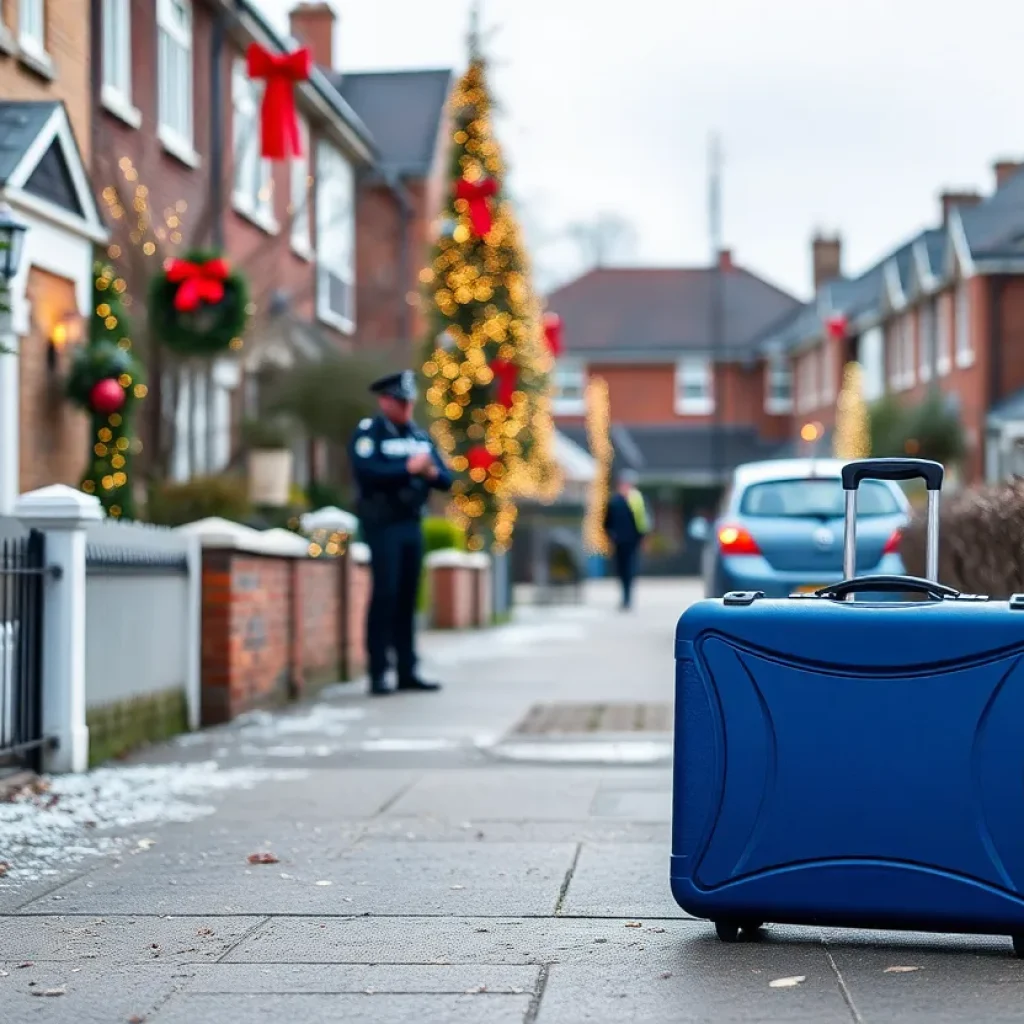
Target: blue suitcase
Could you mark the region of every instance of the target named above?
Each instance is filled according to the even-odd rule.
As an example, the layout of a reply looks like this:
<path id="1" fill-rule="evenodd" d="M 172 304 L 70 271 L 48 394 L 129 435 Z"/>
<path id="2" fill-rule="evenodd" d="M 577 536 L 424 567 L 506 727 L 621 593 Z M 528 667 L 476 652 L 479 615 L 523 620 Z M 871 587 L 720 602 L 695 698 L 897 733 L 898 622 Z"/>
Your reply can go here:
<path id="1" fill-rule="evenodd" d="M 765 923 L 1010 935 L 1018 955 L 1024 957 L 1024 594 L 1003 602 L 961 593 L 936 583 L 941 465 L 916 459 L 851 462 L 842 470 L 846 502 L 845 581 L 804 597 L 768 601 L 755 592 L 695 603 L 680 617 L 676 633 L 676 698 L 671 887 L 682 910 L 712 921 L 724 942 L 752 935 Z M 929 501 L 928 579 L 877 576 L 854 579 L 857 485 L 864 479 L 907 479 L 925 477 Z M 853 593 L 889 589 L 921 595 L 910 602 L 852 601 Z"/>

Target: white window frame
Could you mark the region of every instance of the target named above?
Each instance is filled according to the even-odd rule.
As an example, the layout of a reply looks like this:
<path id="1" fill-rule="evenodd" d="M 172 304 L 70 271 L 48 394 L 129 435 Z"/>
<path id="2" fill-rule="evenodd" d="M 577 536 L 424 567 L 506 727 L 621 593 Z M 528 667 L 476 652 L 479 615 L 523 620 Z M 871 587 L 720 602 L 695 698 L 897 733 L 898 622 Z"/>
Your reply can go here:
<path id="1" fill-rule="evenodd" d="M 968 279 L 961 279 L 957 285 L 955 293 L 955 311 L 954 315 L 955 329 L 955 357 L 956 367 L 965 368 L 972 366 L 974 362 L 974 353 L 972 344 L 970 314 L 971 310 L 969 283 Z"/>
<path id="2" fill-rule="evenodd" d="M 675 414 L 681 416 L 698 416 L 711 414 L 715 409 L 714 388 L 714 369 L 711 359 L 706 356 L 685 356 L 677 361 L 675 369 L 674 396 Z M 703 392 L 700 396 L 688 395 L 686 390 L 695 385 Z"/>
<path id="3" fill-rule="evenodd" d="M 899 316 L 893 319 L 890 337 L 889 380 L 891 390 L 895 392 L 906 390 L 913 385 L 913 352 L 912 345 L 908 347 L 908 337 L 910 324 L 908 316 Z M 910 360 L 911 371 L 908 376 L 908 355 Z"/>
<path id="4" fill-rule="evenodd" d="M 313 255 L 309 199 L 312 179 L 311 166 L 310 128 L 306 119 L 299 117 L 300 138 L 303 156 L 292 160 L 290 167 L 290 187 L 289 208 L 291 221 L 290 226 L 290 242 L 292 251 L 308 261 Z"/>
<path id="5" fill-rule="evenodd" d="M 927 299 L 919 306 L 918 317 L 918 376 L 923 383 L 931 380 L 933 364 L 936 356 L 937 339 L 936 334 L 936 304 L 934 299 Z"/>
<path id="6" fill-rule="evenodd" d="M 274 216 L 273 179 L 271 162 L 262 158 L 260 148 L 260 106 L 262 98 L 263 82 L 248 79 L 244 60 L 235 59 L 232 70 L 232 140 L 233 164 L 233 205 L 235 210 L 270 234 L 276 233 L 279 227 Z"/>
<path id="7" fill-rule="evenodd" d="M 837 346 L 842 343 L 836 339 L 826 336 L 821 345 L 821 405 L 826 406 L 835 401 L 837 394 L 837 360 L 836 356 Z"/>
<path id="8" fill-rule="evenodd" d="M 194 17 L 191 0 L 157 0 L 157 86 L 158 136 L 164 148 L 187 164 L 197 167 L 198 159 L 194 149 Z M 188 26 L 182 28 L 174 12 L 179 5 L 188 15 Z M 175 80 L 183 70 L 184 81 Z"/>
<path id="9" fill-rule="evenodd" d="M 798 366 L 798 381 L 797 394 L 798 412 L 809 412 L 817 409 L 820 403 L 820 347 L 805 350 L 800 356 Z"/>
<path id="10" fill-rule="evenodd" d="M 356 283 L 356 188 L 354 167 L 335 146 L 321 139 L 317 147 L 315 180 L 316 192 L 317 317 L 323 323 L 345 333 L 353 333 L 356 321 L 355 295 Z M 349 316 L 340 314 L 330 308 L 330 276 L 349 287 Z"/>
<path id="11" fill-rule="evenodd" d="M 102 0 L 102 77 L 101 100 L 104 107 L 131 126 L 137 128 L 141 125 L 141 112 L 132 105 L 132 48 L 131 25 L 131 0 Z"/>
<path id="12" fill-rule="evenodd" d="M 552 401 L 552 413 L 556 415 L 582 415 L 586 412 L 585 397 L 587 381 L 587 367 L 583 361 L 575 358 L 562 356 L 557 359 L 553 375 L 554 391 Z"/>
<path id="13" fill-rule="evenodd" d="M 50 62 L 46 49 L 46 0 L 19 0 L 18 9 L 18 44 L 21 50 L 29 56 L 41 61 Z"/>
<path id="14" fill-rule="evenodd" d="M 948 295 L 939 295 L 936 299 L 936 336 L 938 348 L 936 366 L 939 378 L 949 375 L 952 363 L 951 357 L 952 349 L 952 323 L 950 313 L 950 305 L 951 301 Z"/>
<path id="15" fill-rule="evenodd" d="M 794 387 L 792 362 L 785 353 L 771 356 L 767 361 L 765 369 L 765 397 L 764 404 L 765 412 L 771 415 L 787 414 L 793 410 L 793 393 Z"/>

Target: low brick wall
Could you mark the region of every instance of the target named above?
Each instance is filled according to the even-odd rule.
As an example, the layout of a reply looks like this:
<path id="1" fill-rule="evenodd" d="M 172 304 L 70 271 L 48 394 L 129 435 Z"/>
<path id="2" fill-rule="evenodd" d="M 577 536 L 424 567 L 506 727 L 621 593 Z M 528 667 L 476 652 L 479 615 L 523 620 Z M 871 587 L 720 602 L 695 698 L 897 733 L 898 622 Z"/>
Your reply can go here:
<path id="1" fill-rule="evenodd" d="M 216 520 L 192 525 L 202 544 L 201 722 L 203 726 L 224 723 L 250 710 L 271 707 L 309 695 L 324 685 L 361 672 L 367 586 L 365 566 L 359 566 L 350 551 L 339 557 L 312 558 L 302 537 L 282 531 L 261 532 Z"/>
<path id="2" fill-rule="evenodd" d="M 486 555 L 452 550 L 442 550 L 431 553 L 426 560 L 429 576 L 430 610 L 430 623 L 433 628 L 446 630 L 482 627 L 491 624 L 491 591 L 489 575 L 490 560 Z"/>

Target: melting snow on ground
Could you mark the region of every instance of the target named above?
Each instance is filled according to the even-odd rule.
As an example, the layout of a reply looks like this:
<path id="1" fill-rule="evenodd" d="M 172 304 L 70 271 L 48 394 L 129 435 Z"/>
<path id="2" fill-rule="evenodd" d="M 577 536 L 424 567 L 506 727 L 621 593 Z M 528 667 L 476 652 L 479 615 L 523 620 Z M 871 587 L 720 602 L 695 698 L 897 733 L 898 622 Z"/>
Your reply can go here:
<path id="1" fill-rule="evenodd" d="M 22 792 L 10 802 L 0 804 L 0 861 L 7 865 L 0 883 L 0 888 L 59 874 L 60 870 L 90 857 L 120 849 L 135 841 L 123 834 L 144 825 L 191 821 L 215 812 L 208 798 L 219 792 L 252 788 L 263 782 L 305 778 L 304 771 L 266 771 L 251 769 L 222 769 L 213 761 L 190 764 L 104 767 L 88 774 L 57 776 Z"/>

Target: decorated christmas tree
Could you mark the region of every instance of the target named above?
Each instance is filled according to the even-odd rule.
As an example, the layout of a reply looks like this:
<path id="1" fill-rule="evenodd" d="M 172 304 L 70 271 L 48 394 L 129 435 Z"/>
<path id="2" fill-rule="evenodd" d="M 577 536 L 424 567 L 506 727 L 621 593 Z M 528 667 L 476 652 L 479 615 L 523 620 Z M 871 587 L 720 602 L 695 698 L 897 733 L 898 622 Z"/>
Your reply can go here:
<path id="1" fill-rule="evenodd" d="M 588 492 L 584 531 L 584 541 L 588 552 L 607 556 L 612 553 L 604 525 L 611 485 L 611 474 L 614 452 L 610 436 L 610 412 L 609 391 L 607 383 L 602 377 L 591 378 L 585 392 L 586 427 L 590 451 L 597 464 L 595 475 Z"/>
<path id="2" fill-rule="evenodd" d="M 550 499 L 562 485 L 552 454 L 553 427 L 549 407 L 549 377 L 552 361 L 519 227 L 503 185 L 504 171 L 501 150 L 494 136 L 485 62 L 476 54 L 451 97 L 452 148 L 450 193 L 431 261 L 421 274 L 427 297 L 428 336 L 423 370 L 429 382 L 426 394 L 434 437 L 458 476 L 453 491 L 453 515 L 467 531 L 469 545 L 476 549 L 492 543 L 502 548 L 510 542 L 520 497 Z"/>
<path id="3" fill-rule="evenodd" d="M 91 419 L 90 448 L 87 467 L 80 485 L 83 491 L 97 496 L 110 516 L 116 518 L 134 518 L 133 488 L 130 476 L 130 459 L 142 447 L 132 432 L 132 416 L 136 402 L 147 395 L 139 364 L 133 355 L 130 326 L 123 307 L 124 281 L 109 267 L 97 265 L 94 269 L 93 312 L 90 319 L 88 341 L 76 350 L 66 386 L 69 399 L 86 411 Z"/>
<path id="4" fill-rule="evenodd" d="M 834 453 L 837 458 L 850 460 L 865 458 L 871 454 L 871 434 L 869 414 L 863 395 L 862 370 L 857 362 L 849 362 L 844 369 L 842 388 L 837 400 L 836 426 L 834 436 Z"/>

